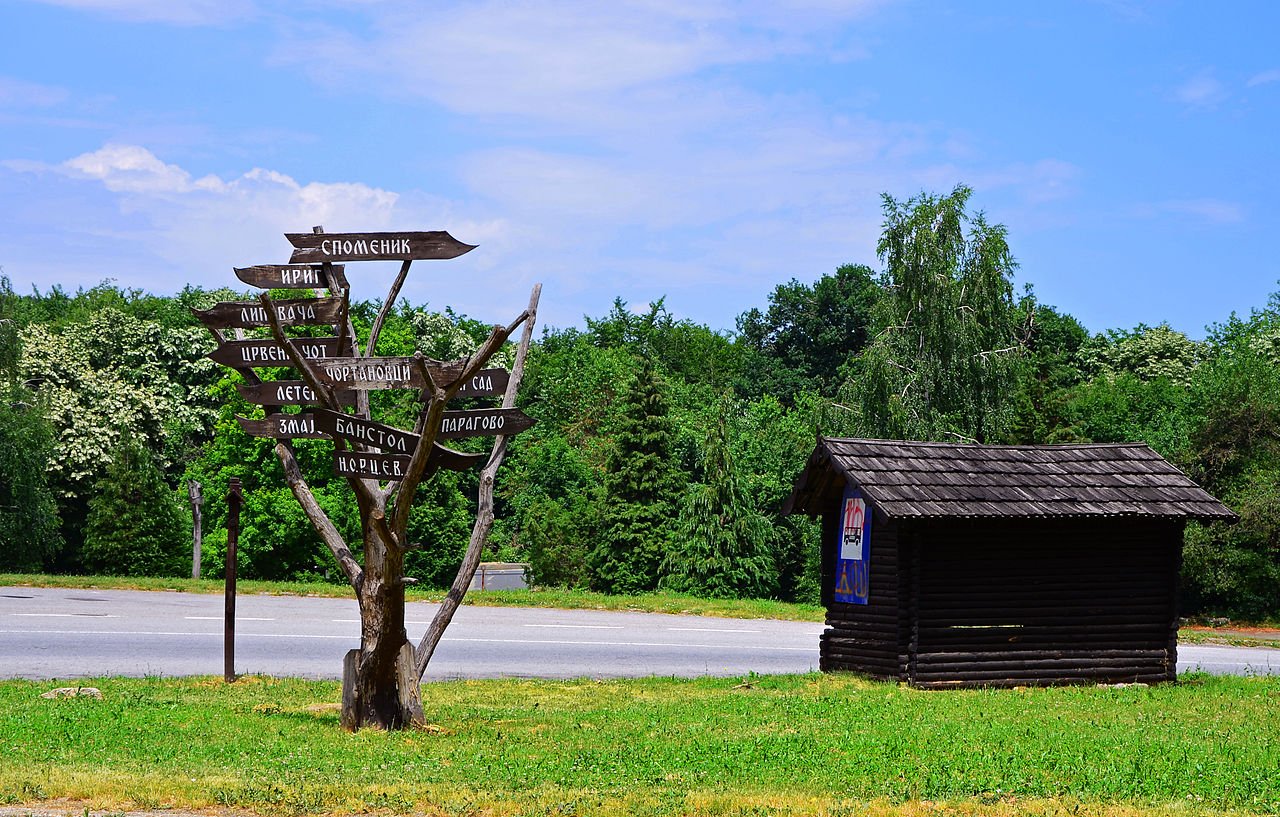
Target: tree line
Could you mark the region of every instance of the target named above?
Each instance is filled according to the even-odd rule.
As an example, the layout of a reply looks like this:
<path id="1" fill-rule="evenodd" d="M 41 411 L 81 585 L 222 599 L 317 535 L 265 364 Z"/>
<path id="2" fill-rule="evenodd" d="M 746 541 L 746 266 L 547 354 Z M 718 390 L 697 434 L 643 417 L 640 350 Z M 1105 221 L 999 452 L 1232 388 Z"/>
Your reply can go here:
<path id="1" fill-rule="evenodd" d="M 528 562 L 535 583 L 626 594 L 661 589 L 711 596 L 817 601 L 819 532 L 814 522 L 780 513 L 818 435 L 1019 444 L 1145 441 L 1238 512 L 1239 524 L 1190 525 L 1184 540 L 1184 610 L 1256 619 L 1280 615 L 1280 297 L 1208 327 L 1203 341 L 1163 324 L 1090 333 L 1079 321 L 1014 286 L 1015 263 L 1006 230 L 969 209 L 970 190 L 960 186 L 948 194 L 884 200 L 878 269 L 851 263 L 808 284 L 795 279 L 777 285 L 763 306 L 742 313 L 731 331 L 676 318 L 661 298 L 638 311 L 620 300 L 579 328 L 545 329 L 531 350 L 519 406 L 539 423 L 511 441 L 489 546 L 493 558 Z M 337 569 L 285 484 L 269 440 L 247 437 L 234 418 L 255 411 L 235 390 L 240 377 L 204 358 L 215 344 L 190 312 L 246 293 L 189 287 L 170 297 L 105 284 L 71 294 L 58 287 L 22 294 L 0 278 L 0 570 L 175 575 L 190 571 L 191 517 L 186 484 L 204 484 L 204 569 L 222 570 L 228 479 L 243 483 L 240 575 L 263 579 L 339 580 Z M 444 470 L 422 487 L 410 520 L 406 573 L 428 586 L 448 586 L 470 533 L 477 474 Z M 455 312 L 402 303 L 389 314 L 376 353 L 453 359 L 474 351 L 489 327 Z M 300 439 L 294 446 L 316 498 L 347 537 L 358 537 L 359 515 L 345 481 L 331 474 L 330 443 Z M 411 392 L 374 392 L 377 414 L 407 427 L 416 412 Z M 356 331 L 366 338 L 379 304 L 352 303 Z"/>

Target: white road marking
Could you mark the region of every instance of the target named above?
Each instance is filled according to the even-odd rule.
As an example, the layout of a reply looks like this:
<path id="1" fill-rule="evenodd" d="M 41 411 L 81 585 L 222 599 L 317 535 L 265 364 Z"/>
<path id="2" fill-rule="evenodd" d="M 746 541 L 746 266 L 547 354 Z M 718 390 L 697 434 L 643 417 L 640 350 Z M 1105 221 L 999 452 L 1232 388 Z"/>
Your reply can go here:
<path id="1" fill-rule="evenodd" d="M 559 640 L 477 638 L 452 638 L 444 637 L 443 641 L 475 642 L 480 643 L 533 644 L 546 644 L 595 647 L 594 646 L 644 647 L 715 649 L 777 651 L 793 651 L 814 652 L 817 646 L 795 647 L 715 644 L 693 644 L 674 642 L 571 641 Z"/>
<path id="2" fill-rule="evenodd" d="M 665 630 L 680 632 L 709 632 L 732 633 L 739 633 L 756 634 L 761 633 L 764 631 L 753 629 L 733 629 L 711 628 L 683 628 L 669 627 Z"/>
<path id="3" fill-rule="evenodd" d="M 185 616 L 184 618 L 188 620 L 216 620 L 220 621 L 225 619 L 225 616 Z M 246 617 L 236 616 L 236 621 L 275 621 L 275 618 L 266 618 Z"/>
<path id="4" fill-rule="evenodd" d="M 24 617 L 93 617 L 97 618 L 106 617 L 119 617 L 113 614 L 91 613 L 12 613 L 9 615 Z"/>
<path id="5" fill-rule="evenodd" d="M 349 623 L 359 624 L 361 623 L 360 619 L 331 619 L 332 623 Z M 414 621 L 406 620 L 405 623 L 408 626 L 427 626 L 432 622 L 422 621 Z"/>
<path id="6" fill-rule="evenodd" d="M 551 628 L 574 629 L 622 629 L 622 625 L 582 625 L 560 624 L 524 624 L 523 626 L 529 628 Z"/>

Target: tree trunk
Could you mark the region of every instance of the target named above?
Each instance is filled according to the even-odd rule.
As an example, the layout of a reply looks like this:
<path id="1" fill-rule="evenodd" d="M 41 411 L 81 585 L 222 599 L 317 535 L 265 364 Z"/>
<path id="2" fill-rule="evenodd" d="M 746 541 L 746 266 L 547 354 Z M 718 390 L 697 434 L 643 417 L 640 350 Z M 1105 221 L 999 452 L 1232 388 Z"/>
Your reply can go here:
<path id="1" fill-rule="evenodd" d="M 358 595 L 361 618 L 361 647 L 354 661 L 353 671 L 344 672 L 343 710 L 341 720 L 345 727 L 352 730 L 369 727 L 390 730 L 423 725 L 424 719 L 413 661 L 412 646 L 406 652 L 405 603 L 402 550 L 386 543 L 370 521 L 365 530 L 365 563 L 363 580 Z"/>

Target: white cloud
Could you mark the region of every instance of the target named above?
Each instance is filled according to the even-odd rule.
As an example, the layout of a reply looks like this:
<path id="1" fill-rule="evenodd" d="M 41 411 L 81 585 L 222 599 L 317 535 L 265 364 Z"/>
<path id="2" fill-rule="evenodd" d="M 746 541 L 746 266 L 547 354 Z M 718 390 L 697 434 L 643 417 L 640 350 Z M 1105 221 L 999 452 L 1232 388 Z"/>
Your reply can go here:
<path id="1" fill-rule="evenodd" d="M 65 101 L 69 96 L 69 92 L 64 88 L 28 82 L 11 77 L 0 76 L 0 108 L 45 108 L 55 106 Z"/>
<path id="2" fill-rule="evenodd" d="M 147 149 L 132 145 L 108 144 L 100 150 L 78 156 L 64 162 L 62 167 L 65 171 L 101 181 L 107 189 L 116 192 L 147 193 L 158 194 L 187 192 L 198 188 L 209 189 L 221 185 L 220 181 L 212 177 L 194 183 L 190 174 L 178 166 L 164 163 Z"/>
<path id="3" fill-rule="evenodd" d="M 1226 96 L 1226 91 L 1222 83 L 1214 77 L 1211 73 L 1206 71 L 1188 79 L 1175 89 L 1174 96 L 1176 100 L 1186 105 L 1194 107 L 1210 107 L 1222 101 Z"/>
<path id="4" fill-rule="evenodd" d="M 134 22 L 154 22 L 188 26 L 224 24 L 251 16 L 256 12 L 253 0 L 38 0 L 47 4 L 100 14 L 108 17 Z"/>
<path id="5" fill-rule="evenodd" d="M 1270 69 L 1254 75 L 1248 79 L 1246 83 L 1247 87 L 1251 87 L 1278 82 L 1280 82 L 1280 69 Z"/>
<path id="6" fill-rule="evenodd" d="M 447 223 L 474 244 L 477 236 L 492 235 L 496 226 L 453 217 L 448 202 L 385 190 L 358 183 L 300 183 L 285 174 L 257 168 L 232 178 L 196 177 L 178 165 L 167 163 L 139 145 L 111 144 L 53 166 L 12 160 L 1 165 L 21 177 L 42 176 L 46 199 L 75 201 L 75 210 L 58 223 L 60 251 L 48 252 L 48 242 L 37 242 L 22 249 L 29 254 L 16 265 L 34 269 L 63 270 L 66 274 L 35 275 L 35 280 L 95 283 L 108 273 L 93 261 L 80 268 L 71 258 L 79 244 L 107 248 L 90 255 L 114 259 L 110 272 L 124 284 L 162 292 L 175 290 L 187 282 L 207 286 L 236 285 L 229 268 L 257 263 L 274 263 L 288 257 L 282 234 L 324 225 L 329 231 L 357 230 L 436 229 Z M 33 224 L 50 224 L 50 214 L 25 214 Z M 187 279 L 174 279 L 174 269 L 186 269 Z M 376 297 L 375 291 L 361 292 L 361 297 Z"/>
<path id="7" fill-rule="evenodd" d="M 1239 203 L 1212 198 L 1168 200 L 1159 203 L 1155 206 L 1160 211 L 1191 216 L 1205 222 L 1215 224 L 1227 224 L 1240 222 L 1245 219 L 1245 211 Z"/>
<path id="8" fill-rule="evenodd" d="M 586 123 L 601 127 L 639 103 L 647 114 L 656 104 L 668 103 L 661 86 L 712 68 L 766 61 L 784 54 L 830 50 L 826 33 L 836 22 L 858 19 L 878 3 L 868 2 L 734 2 L 718 0 L 696 3 L 644 0 L 603 3 L 581 0 L 554 3 L 491 0 L 467 5 L 453 4 L 425 11 L 419 4 L 376 6 L 369 36 L 353 34 L 354 27 L 292 26 L 275 56 L 279 62 L 296 65 L 325 82 L 396 89 L 397 94 L 425 97 L 458 112 L 494 116 L 518 115 L 566 129 Z M 632 125 L 638 118 L 626 115 L 619 127 Z M 646 105 L 646 93 L 655 91 L 658 96 Z M 680 104 L 681 112 L 694 109 L 692 104 Z"/>

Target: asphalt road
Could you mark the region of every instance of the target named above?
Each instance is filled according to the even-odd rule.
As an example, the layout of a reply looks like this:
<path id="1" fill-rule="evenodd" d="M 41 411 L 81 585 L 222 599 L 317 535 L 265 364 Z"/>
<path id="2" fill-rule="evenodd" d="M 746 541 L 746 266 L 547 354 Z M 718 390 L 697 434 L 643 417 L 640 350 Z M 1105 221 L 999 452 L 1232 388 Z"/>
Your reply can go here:
<path id="1" fill-rule="evenodd" d="M 533 677 L 543 678 L 681 676 L 801 673 L 817 669 L 820 624 L 762 620 L 737 620 L 653 614 L 511 608 L 462 607 L 456 616 L 432 661 L 426 678 Z M 63 679 L 118 675 L 143 676 L 221 675 L 223 668 L 223 601 L 222 596 L 163 592 L 103 591 L 0 587 L 0 678 Z M 237 603 L 236 672 L 321 679 L 338 677 L 343 654 L 359 642 L 358 612 L 354 600 L 241 595 Z M 1280 674 L 1280 649 L 1184 646 L 1179 649 L 1179 670 L 1201 669 L 1218 674 Z M 410 603 L 407 615 L 410 638 L 418 639 L 435 611 L 435 604 Z"/>

